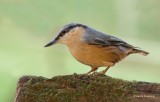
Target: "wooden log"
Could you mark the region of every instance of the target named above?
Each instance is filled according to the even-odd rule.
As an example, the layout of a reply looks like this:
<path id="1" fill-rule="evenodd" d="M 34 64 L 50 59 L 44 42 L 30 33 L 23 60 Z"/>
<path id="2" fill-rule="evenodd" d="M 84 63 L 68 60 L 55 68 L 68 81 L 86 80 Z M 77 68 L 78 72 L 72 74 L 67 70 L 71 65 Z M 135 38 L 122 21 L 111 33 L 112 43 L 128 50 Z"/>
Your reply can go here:
<path id="1" fill-rule="evenodd" d="M 17 85 L 17 89 L 16 93 L 15 102 L 160 102 L 160 84 L 156 83 L 143 82 L 131 81 L 127 81 L 115 78 L 110 77 L 105 75 L 101 75 L 94 73 L 95 74 L 87 75 L 81 75 L 77 74 L 61 76 L 56 76 L 50 79 L 42 77 L 30 76 L 24 76 L 20 78 Z"/>

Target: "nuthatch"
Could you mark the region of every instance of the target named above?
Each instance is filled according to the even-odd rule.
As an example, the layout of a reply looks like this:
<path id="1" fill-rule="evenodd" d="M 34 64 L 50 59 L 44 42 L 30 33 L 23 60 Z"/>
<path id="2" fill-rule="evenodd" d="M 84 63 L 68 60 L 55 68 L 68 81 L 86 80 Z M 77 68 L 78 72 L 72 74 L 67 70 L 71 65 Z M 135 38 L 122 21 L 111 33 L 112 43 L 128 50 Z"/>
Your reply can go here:
<path id="1" fill-rule="evenodd" d="M 64 26 L 60 31 L 55 39 L 48 43 L 48 44 L 44 46 L 47 47 L 57 43 L 63 44 L 67 45 L 67 46 L 69 49 L 74 58 L 80 62 L 91 67 L 91 70 L 88 72 L 86 73 L 88 74 L 95 71 L 100 67 L 105 67 L 107 68 L 99 73 L 101 74 L 105 74 L 110 67 L 113 66 L 118 62 L 127 56 L 131 54 L 138 53 L 144 55 L 150 54 L 148 52 L 141 50 L 116 37 L 109 35 L 103 33 L 87 26 L 82 24 L 75 23 L 71 23 Z"/>

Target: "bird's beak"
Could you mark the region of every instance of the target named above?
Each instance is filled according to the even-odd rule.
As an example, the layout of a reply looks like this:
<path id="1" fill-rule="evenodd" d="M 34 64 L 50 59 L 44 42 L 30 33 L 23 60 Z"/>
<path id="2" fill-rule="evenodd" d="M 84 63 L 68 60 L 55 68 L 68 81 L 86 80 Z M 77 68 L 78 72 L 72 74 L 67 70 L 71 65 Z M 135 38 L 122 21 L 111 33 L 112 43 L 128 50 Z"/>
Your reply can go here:
<path id="1" fill-rule="evenodd" d="M 55 38 L 54 40 L 53 40 L 44 46 L 44 47 L 48 47 L 55 44 L 57 41 Z"/>

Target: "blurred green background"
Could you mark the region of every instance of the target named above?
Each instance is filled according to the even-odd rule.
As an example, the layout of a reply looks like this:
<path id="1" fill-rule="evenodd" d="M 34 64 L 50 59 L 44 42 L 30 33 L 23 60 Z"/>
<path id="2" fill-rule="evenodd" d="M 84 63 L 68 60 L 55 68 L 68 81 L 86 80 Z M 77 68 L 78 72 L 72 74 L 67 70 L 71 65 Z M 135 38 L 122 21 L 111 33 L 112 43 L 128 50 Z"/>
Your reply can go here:
<path id="1" fill-rule="evenodd" d="M 95 1 L 91 0 L 34 0 L 0 0 L 0 83 L 0 102 L 13 102 L 15 94 L 16 86 L 19 77 L 26 75 L 42 76 L 50 78 L 56 75 L 63 75 L 77 73 L 85 73 L 91 69 L 87 66 L 81 64 L 72 57 L 65 45 L 56 45 L 49 48 L 42 47 L 47 43 L 54 38 L 59 29 L 67 23 L 76 22 L 82 23 L 90 26 L 98 30 L 118 37 L 126 41 L 131 44 L 139 47 L 151 53 L 146 57 L 136 54 L 128 57 L 118 64 L 110 69 L 107 73 L 107 75 L 118 78 L 129 80 L 133 80 L 155 82 L 160 82 L 160 19 L 159 21 L 160 15 L 160 0 L 99 0 Z M 104 69 L 100 68 L 99 71 Z"/>

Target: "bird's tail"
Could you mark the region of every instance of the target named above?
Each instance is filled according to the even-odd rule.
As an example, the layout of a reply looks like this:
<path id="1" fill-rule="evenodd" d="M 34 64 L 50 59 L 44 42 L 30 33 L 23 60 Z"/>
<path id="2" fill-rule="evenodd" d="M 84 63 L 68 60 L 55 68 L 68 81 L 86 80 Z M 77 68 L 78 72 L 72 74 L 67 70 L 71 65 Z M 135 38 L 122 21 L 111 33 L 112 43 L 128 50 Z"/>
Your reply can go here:
<path id="1" fill-rule="evenodd" d="M 150 53 L 148 52 L 143 50 L 137 49 L 133 49 L 133 52 L 131 53 L 138 53 L 142 55 L 146 56 Z"/>

